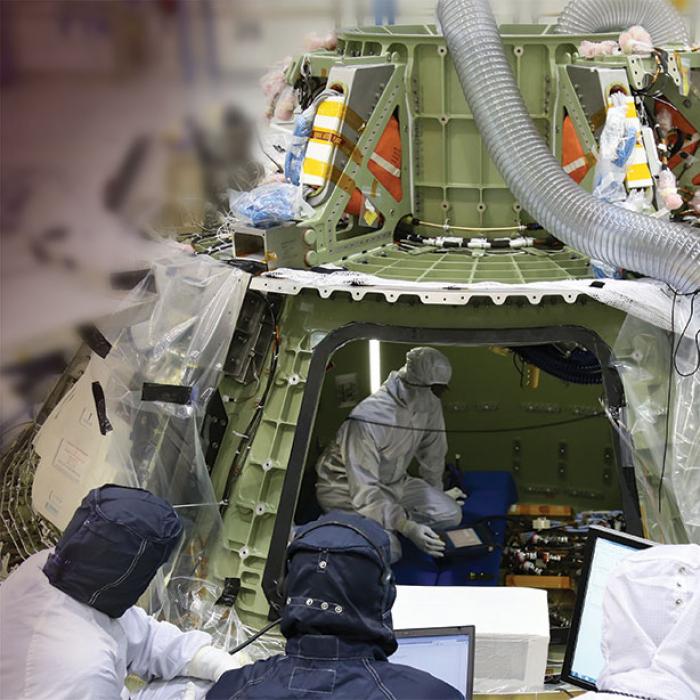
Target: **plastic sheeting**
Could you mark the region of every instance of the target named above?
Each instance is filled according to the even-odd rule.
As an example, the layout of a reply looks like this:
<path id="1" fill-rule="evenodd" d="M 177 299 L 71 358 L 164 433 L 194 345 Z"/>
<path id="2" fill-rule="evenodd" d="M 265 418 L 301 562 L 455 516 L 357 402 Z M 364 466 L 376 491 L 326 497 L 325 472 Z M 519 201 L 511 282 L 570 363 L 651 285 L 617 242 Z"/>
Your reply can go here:
<path id="1" fill-rule="evenodd" d="M 629 315 L 621 329 L 613 349 L 617 367 L 623 383 L 627 404 L 625 421 L 635 460 L 635 470 L 644 523 L 650 538 L 655 541 L 670 543 L 694 542 L 700 544 L 700 348 L 698 341 L 700 330 L 700 300 L 686 299 L 687 307 L 682 314 L 674 299 L 674 333 Z"/>
<path id="2" fill-rule="evenodd" d="M 238 221 L 260 228 L 268 228 L 289 222 L 307 218 L 314 210 L 304 201 L 302 187 L 290 183 L 278 182 L 262 185 L 248 192 L 230 192 L 229 196 L 231 213 Z"/>
<path id="3" fill-rule="evenodd" d="M 174 576 L 169 582 L 168 587 L 170 611 L 169 620 L 183 630 L 197 629 L 212 635 L 214 645 L 220 648 L 231 649 L 248 639 L 256 632 L 242 623 L 233 606 L 222 604 L 218 602 L 224 589 L 219 583 L 209 580 L 179 576 Z M 277 630 L 268 635 L 264 635 L 246 648 L 246 652 L 254 661 L 284 652 L 284 641 Z"/>
<path id="4" fill-rule="evenodd" d="M 220 380 L 224 361 L 248 284 L 248 275 L 205 256 L 177 252 L 153 265 L 151 272 L 127 298 L 123 310 L 98 330 L 107 342 L 96 348 L 84 375 L 61 400 L 40 430 L 34 445 L 40 458 L 33 489 L 33 507 L 57 526 L 62 528 L 88 490 L 107 481 L 148 489 L 172 503 L 183 520 L 186 534 L 178 550 L 152 586 L 146 608 L 173 622 L 181 616 L 182 588 L 178 583 L 181 577 L 214 580 L 209 570 L 207 551 L 217 543 L 222 525 L 218 506 L 205 461 L 200 435 L 207 404 Z M 222 621 L 224 638 L 232 633 L 227 621 Z M 206 585 L 196 588 L 202 594 L 210 592 Z M 214 618 L 209 615 L 206 622 L 211 628 Z"/>

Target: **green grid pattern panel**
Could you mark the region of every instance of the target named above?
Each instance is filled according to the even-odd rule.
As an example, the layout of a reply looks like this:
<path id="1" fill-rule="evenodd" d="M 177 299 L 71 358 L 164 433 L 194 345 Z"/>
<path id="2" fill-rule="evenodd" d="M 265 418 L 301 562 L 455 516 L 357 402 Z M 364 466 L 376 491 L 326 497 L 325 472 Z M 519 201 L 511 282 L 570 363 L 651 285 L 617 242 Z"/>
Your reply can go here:
<path id="1" fill-rule="evenodd" d="M 545 253 L 529 249 L 512 253 L 489 253 L 479 256 L 461 252 L 437 252 L 433 249 L 423 253 L 408 253 L 401 251 L 395 246 L 388 246 L 347 260 L 343 263 L 348 269 L 389 279 L 396 279 L 420 282 L 442 282 L 466 284 L 476 282 L 491 281 L 507 283 L 520 283 L 590 277 L 588 259 L 568 248 L 556 253 Z"/>

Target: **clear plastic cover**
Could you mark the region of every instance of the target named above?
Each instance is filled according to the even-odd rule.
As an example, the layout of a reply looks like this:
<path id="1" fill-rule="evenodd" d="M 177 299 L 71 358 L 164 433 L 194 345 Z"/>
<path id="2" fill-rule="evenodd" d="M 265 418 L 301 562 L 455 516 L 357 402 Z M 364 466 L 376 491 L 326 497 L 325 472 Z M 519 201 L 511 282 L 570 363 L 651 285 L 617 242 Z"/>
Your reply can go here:
<path id="1" fill-rule="evenodd" d="M 600 139 L 599 157 L 596 166 L 593 196 L 609 202 L 625 202 L 627 195 L 624 183 L 626 173 L 626 165 L 636 142 L 636 130 L 628 124 L 626 115 L 627 107 L 625 101 L 615 100 L 618 94 L 612 96 L 614 103 L 607 111 L 606 120 Z"/>
<path id="2" fill-rule="evenodd" d="M 627 405 L 625 420 L 635 460 L 635 469 L 644 523 L 649 537 L 655 541 L 670 543 L 694 542 L 700 544 L 700 380 L 698 336 L 700 332 L 700 307 L 693 313 L 694 299 L 673 300 L 675 334 L 630 315 L 624 322 L 613 349 L 618 371 L 623 383 Z"/>
<path id="3" fill-rule="evenodd" d="M 206 407 L 220 380 L 224 361 L 248 284 L 248 275 L 207 257 L 178 252 L 155 263 L 145 280 L 130 294 L 121 312 L 99 329 L 111 346 L 104 358 L 94 352 L 84 375 L 61 400 L 40 430 L 34 444 L 40 459 L 33 487 L 33 507 L 61 529 L 88 490 L 107 482 L 146 488 L 173 504 L 183 521 L 186 534 L 170 562 L 150 589 L 146 606 L 150 611 L 174 622 L 181 613 L 182 587 L 171 583 L 183 577 L 213 581 L 208 564 L 208 552 L 217 542 L 223 524 L 203 453 L 201 433 Z M 229 620 L 222 620 L 217 636 L 232 634 Z M 209 589 L 203 585 L 196 590 L 209 595 Z M 206 623 L 212 627 L 214 618 L 210 615 Z"/>
<path id="4" fill-rule="evenodd" d="M 218 603 L 224 587 L 215 581 L 174 575 L 168 582 L 168 620 L 183 630 L 195 629 L 211 634 L 214 646 L 230 650 L 250 638 L 256 632 L 242 623 L 236 612 L 235 607 Z M 278 632 L 273 631 L 261 637 L 245 649 L 247 655 L 254 661 L 284 652 L 284 641 Z"/>
<path id="5" fill-rule="evenodd" d="M 290 183 L 271 183 L 257 187 L 249 192 L 239 192 L 231 191 L 229 197 L 231 212 L 236 219 L 257 228 L 267 228 L 278 225 L 307 218 L 313 211 L 310 206 L 304 201 L 301 187 Z"/>
<path id="6" fill-rule="evenodd" d="M 296 117 L 294 130 L 289 142 L 285 162 L 285 175 L 288 181 L 296 186 L 300 184 L 301 169 L 308 140 L 312 132 L 313 121 L 316 113 L 316 109 L 315 104 L 313 104 Z"/>

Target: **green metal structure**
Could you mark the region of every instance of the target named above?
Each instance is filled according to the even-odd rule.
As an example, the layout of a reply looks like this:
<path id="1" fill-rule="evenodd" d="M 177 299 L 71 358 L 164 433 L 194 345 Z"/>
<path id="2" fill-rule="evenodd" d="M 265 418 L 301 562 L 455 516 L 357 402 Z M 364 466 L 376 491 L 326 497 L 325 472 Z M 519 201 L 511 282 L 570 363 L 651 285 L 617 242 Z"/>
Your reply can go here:
<path id="1" fill-rule="evenodd" d="M 382 298 L 365 297 L 359 304 L 348 295 L 323 300 L 315 290 L 305 290 L 285 300 L 279 319 L 279 356 L 259 425 L 251 441 L 242 437 L 265 387 L 261 385 L 252 396 L 249 388 L 226 377 L 218 390 L 224 395 L 228 425 L 212 474 L 218 495 L 230 499 L 224 518 L 225 539 L 213 563 L 217 574 L 242 580 L 236 608 L 245 621 L 258 625 L 268 616 L 269 606 L 262 590 L 270 553 L 283 551 L 305 474 L 311 475 L 318 450 L 333 434 L 353 404 L 369 393 L 367 339 L 381 338 L 383 374 L 401 365 L 402 355 L 412 344 L 429 342 L 443 348 L 454 361 L 453 395 L 444 400 L 447 428 L 474 430 L 450 442 L 450 454 L 460 453 L 462 468 L 512 469 L 523 501 L 572 504 L 581 509 L 620 508 L 624 456 L 607 419 L 600 417 L 602 393 L 612 393 L 604 399 L 614 406 L 622 400 L 613 370 L 607 387 L 572 386 L 547 376 L 537 390 L 523 387 L 510 359 L 488 349 L 495 345 L 525 344 L 577 338 L 605 357 L 625 315 L 591 300 L 580 299 L 572 305 L 556 295 L 536 305 L 518 297 L 498 306 L 489 301 L 461 306 L 427 305 L 405 296 L 390 305 Z M 344 407 L 337 378 L 350 376 L 354 374 Z M 241 470 L 227 494 L 226 487 L 232 462 Z M 503 433 L 489 431 L 506 426 L 526 427 Z M 279 572 L 267 570 L 271 582 Z M 556 425 L 530 430 L 527 426 Z"/>
<path id="2" fill-rule="evenodd" d="M 224 516 L 224 541 L 212 554 L 213 569 L 219 576 L 240 579 L 241 589 L 235 606 L 244 621 L 259 627 L 271 612 L 266 597 L 279 579 L 280 559 L 299 503 L 307 499 L 315 459 L 354 404 L 369 393 L 368 339 L 381 339 L 383 375 L 398 367 L 409 344 L 432 343 L 445 349 L 456 367 L 454 394 L 444 401 L 448 429 L 471 429 L 451 440 L 450 455 L 460 454 L 462 468 L 511 469 L 524 502 L 566 503 L 579 509 L 624 508 L 632 531 L 642 527 L 632 456 L 601 412 L 601 402 L 613 409 L 624 407 L 624 393 L 611 361 L 611 349 L 626 315 L 588 297 L 553 293 L 533 299 L 522 293 L 480 299 L 427 293 L 419 287 L 390 289 L 392 281 L 466 284 L 481 281 L 521 283 L 589 278 L 588 260 L 572 249 L 448 250 L 427 246 L 411 250 L 394 242 L 398 227 L 409 216 L 441 226 L 445 235 L 469 235 L 450 226 L 471 227 L 491 241 L 504 234 L 483 229 L 521 227 L 532 221 L 511 194 L 482 144 L 443 39 L 433 26 L 355 28 L 341 34 L 337 52 L 321 51 L 299 56 L 287 71 L 288 83 L 313 89 L 323 84 L 342 83 L 350 107 L 363 120 L 353 158 L 338 150 L 333 164 L 339 176 L 316 199 L 313 215 L 302 223 L 263 231 L 245 228 L 233 232 L 234 258 L 257 254 L 269 269 L 287 266 L 304 268 L 331 262 L 352 270 L 382 277 L 388 288 L 323 293 L 304 283 L 277 285 L 273 279 L 258 278 L 252 282 L 250 327 L 260 375 L 254 383 L 226 373 L 220 385 L 220 417 L 226 424 L 211 472 L 217 495 L 229 501 Z M 582 65 L 616 71 L 635 87 L 643 86 L 655 69 L 652 59 L 615 57 L 583 62 L 575 48 L 586 37 L 556 34 L 549 27 L 502 26 L 502 38 L 528 111 L 555 155 L 561 156 L 563 118 L 570 115 L 582 145 L 594 155 L 601 124 L 592 106 L 607 96 L 580 85 L 575 68 Z M 538 389 L 528 388 L 513 367 L 511 356 L 503 357 L 493 347 L 573 341 L 597 353 L 607 375 L 603 387 L 575 386 L 544 376 Z M 403 197 L 398 202 L 378 183 L 366 165 L 391 114 L 398 118 L 401 136 Z M 667 97 L 689 119 L 700 124 L 700 105 L 683 96 L 683 70 L 700 67 L 699 54 L 674 54 L 664 81 Z M 342 215 L 352 190 L 347 183 L 372 193 L 383 224 L 374 230 Z M 270 319 L 257 294 L 267 295 L 278 332 L 251 330 Z M 418 224 L 415 230 L 427 236 L 437 232 Z M 543 241 L 548 232 L 540 231 L 532 235 Z M 581 184 L 591 188 L 592 173 Z M 505 425 L 522 429 L 499 432 Z"/>

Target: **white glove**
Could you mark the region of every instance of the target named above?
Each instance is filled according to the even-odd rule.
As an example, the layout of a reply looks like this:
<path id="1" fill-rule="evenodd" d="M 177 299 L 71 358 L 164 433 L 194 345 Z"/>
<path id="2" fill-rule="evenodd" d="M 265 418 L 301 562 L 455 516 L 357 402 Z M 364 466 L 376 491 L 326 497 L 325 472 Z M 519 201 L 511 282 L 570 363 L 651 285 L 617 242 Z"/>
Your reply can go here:
<path id="1" fill-rule="evenodd" d="M 407 520 L 400 531 L 403 535 L 413 542 L 418 548 L 436 558 L 440 558 L 444 556 L 444 551 L 446 546 L 442 539 L 428 526 L 419 524 L 413 521 Z"/>
<path id="2" fill-rule="evenodd" d="M 453 487 L 443 492 L 448 496 L 454 500 L 461 505 L 463 504 L 468 497 L 459 487 Z"/>
<path id="3" fill-rule="evenodd" d="M 211 646 L 205 646 L 200 648 L 190 662 L 185 672 L 185 675 L 205 680 L 216 682 L 226 671 L 238 669 L 247 664 L 252 663 L 252 659 L 244 652 L 240 652 L 234 655 L 230 654 L 224 650 Z"/>

